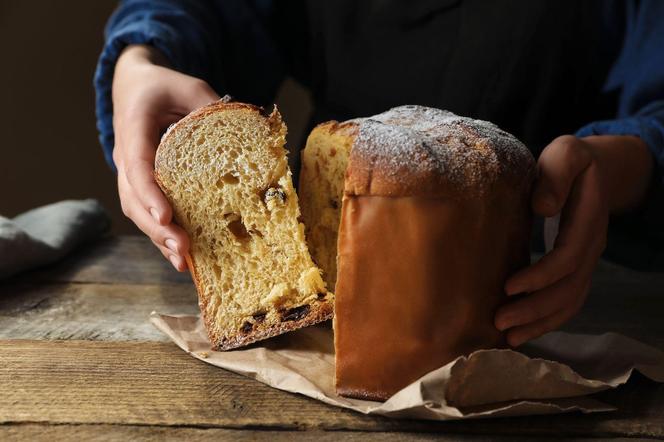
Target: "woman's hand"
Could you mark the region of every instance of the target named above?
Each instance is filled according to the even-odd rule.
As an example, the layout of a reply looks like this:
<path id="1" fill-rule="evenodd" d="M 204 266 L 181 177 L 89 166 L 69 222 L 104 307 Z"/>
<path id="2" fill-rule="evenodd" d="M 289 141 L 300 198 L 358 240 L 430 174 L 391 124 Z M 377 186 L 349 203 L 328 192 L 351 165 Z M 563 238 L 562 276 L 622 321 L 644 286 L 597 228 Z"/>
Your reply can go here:
<path id="1" fill-rule="evenodd" d="M 171 207 L 155 181 L 153 175 L 155 154 L 161 134 L 167 127 L 195 109 L 220 98 L 205 81 L 168 69 L 164 58 L 155 48 L 138 45 L 125 48 L 116 65 L 112 89 L 114 113 L 113 122 L 115 137 L 113 156 L 118 172 L 118 189 L 123 212 L 146 234 L 178 271 L 185 271 L 187 267 L 184 257 L 188 251 L 189 241 L 185 232 L 173 223 Z"/>
<path id="2" fill-rule="evenodd" d="M 500 330 L 507 330 L 507 341 L 513 347 L 557 328 L 576 314 L 582 307 L 590 287 L 593 271 L 605 247 L 609 214 L 633 209 L 643 200 L 651 178 L 653 163 L 652 156 L 642 139 L 630 136 L 595 136 L 582 138 L 563 136 L 556 139 L 544 149 L 538 161 L 539 175 L 532 195 L 532 207 L 536 214 L 549 218 L 559 215 L 559 231 L 551 250 L 538 261 L 509 278 L 504 286 L 508 296 L 523 295 L 499 308 L 495 317 L 495 325 Z"/>

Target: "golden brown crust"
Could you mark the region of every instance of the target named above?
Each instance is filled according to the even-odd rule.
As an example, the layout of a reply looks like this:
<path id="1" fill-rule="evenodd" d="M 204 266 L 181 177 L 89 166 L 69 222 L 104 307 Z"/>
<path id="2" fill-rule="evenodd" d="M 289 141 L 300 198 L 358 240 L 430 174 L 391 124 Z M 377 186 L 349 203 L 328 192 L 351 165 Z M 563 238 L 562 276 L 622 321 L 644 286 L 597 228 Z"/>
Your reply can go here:
<path id="1" fill-rule="evenodd" d="M 462 118 L 448 112 L 414 106 L 404 106 L 367 119 L 352 120 L 357 127 L 346 175 L 338 240 L 334 319 L 337 392 L 343 396 L 369 400 L 385 400 L 423 375 L 477 349 L 505 346 L 504 335 L 495 328 L 493 320 L 496 309 L 507 299 L 503 289 L 506 278 L 529 263 L 529 231 L 531 223 L 529 194 L 536 167 L 531 154 L 518 140 L 489 123 Z"/>
<path id="2" fill-rule="evenodd" d="M 419 106 L 401 106 L 378 115 L 342 123 L 339 127 L 350 124 L 356 125 L 355 137 L 346 175 L 345 193 L 357 195 L 444 197 L 459 199 L 484 194 L 497 182 L 507 182 L 520 189 L 528 186 L 535 169 L 535 162 L 527 148 L 516 138 L 488 122 L 458 116 L 450 112 Z M 330 130 L 337 130 L 331 125 Z"/>

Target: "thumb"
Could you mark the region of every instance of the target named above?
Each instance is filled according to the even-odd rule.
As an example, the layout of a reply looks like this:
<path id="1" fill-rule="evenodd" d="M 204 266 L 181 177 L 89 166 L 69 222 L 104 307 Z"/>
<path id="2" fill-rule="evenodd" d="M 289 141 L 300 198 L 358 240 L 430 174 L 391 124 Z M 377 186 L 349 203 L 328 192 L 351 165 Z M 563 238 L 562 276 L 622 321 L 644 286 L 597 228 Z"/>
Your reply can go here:
<path id="1" fill-rule="evenodd" d="M 187 83 L 181 82 L 176 89 L 175 100 L 178 105 L 184 108 L 184 115 L 194 110 L 211 103 L 220 99 L 220 97 L 208 83 L 203 80 L 196 78 L 187 76 L 189 80 Z"/>
<path id="2" fill-rule="evenodd" d="M 207 82 L 201 80 L 197 88 L 197 92 L 191 96 L 191 102 L 192 110 L 203 106 L 219 100 L 221 98 Z"/>
<path id="3" fill-rule="evenodd" d="M 559 213 L 565 204 L 575 180 L 592 162 L 592 155 L 583 141 L 571 135 L 567 135 L 556 138 L 543 150 L 538 160 L 538 169 L 539 175 L 534 188 L 532 198 L 532 207 L 534 212 L 540 216 L 551 217 Z"/>

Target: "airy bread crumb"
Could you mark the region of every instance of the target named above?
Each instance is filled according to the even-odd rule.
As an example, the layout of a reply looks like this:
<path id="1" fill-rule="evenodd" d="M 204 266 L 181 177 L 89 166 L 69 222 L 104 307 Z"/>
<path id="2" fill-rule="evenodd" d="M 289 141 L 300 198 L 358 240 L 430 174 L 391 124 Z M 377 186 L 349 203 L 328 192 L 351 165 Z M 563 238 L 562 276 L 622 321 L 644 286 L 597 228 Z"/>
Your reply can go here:
<path id="1" fill-rule="evenodd" d="M 304 225 L 298 221 L 300 212 L 284 149 L 286 128 L 276 107 L 268 117 L 261 108 L 241 103 L 220 101 L 193 112 L 168 130 L 158 149 L 155 162 L 155 177 L 173 207 L 175 220 L 189 235 L 191 246 L 187 260 L 198 290 L 200 307 L 211 340 L 216 349 L 228 350 L 331 318 L 333 309 L 333 294 L 328 291 L 319 270 L 312 261 L 305 240 Z"/>
<path id="2" fill-rule="evenodd" d="M 323 276 L 329 288 L 334 291 L 336 279 L 337 240 L 344 186 L 344 176 L 350 152 L 357 130 L 354 124 L 340 124 L 334 121 L 318 125 L 309 135 L 305 148 L 302 152 L 302 166 L 299 187 L 303 220 L 307 228 L 306 234 L 312 256 L 323 271 Z"/>

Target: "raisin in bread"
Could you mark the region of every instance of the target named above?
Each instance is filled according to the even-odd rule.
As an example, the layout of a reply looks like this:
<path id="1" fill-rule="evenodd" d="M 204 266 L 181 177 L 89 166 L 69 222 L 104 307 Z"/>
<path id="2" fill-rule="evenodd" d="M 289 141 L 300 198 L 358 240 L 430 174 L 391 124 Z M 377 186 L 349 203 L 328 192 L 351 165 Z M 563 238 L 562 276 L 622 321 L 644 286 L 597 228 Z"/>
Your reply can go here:
<path id="1" fill-rule="evenodd" d="M 258 107 L 224 99 L 195 111 L 171 127 L 160 141 L 155 160 L 155 177 L 173 208 L 175 220 L 188 233 L 191 243 L 189 254 L 186 258 L 198 292 L 202 316 L 213 346 L 222 350 L 231 349 L 328 319 L 333 315 L 333 296 L 326 288 L 319 269 L 312 261 L 305 240 L 304 225 L 299 221 L 300 211 L 284 149 L 286 128 L 276 107 L 268 116 Z"/>

